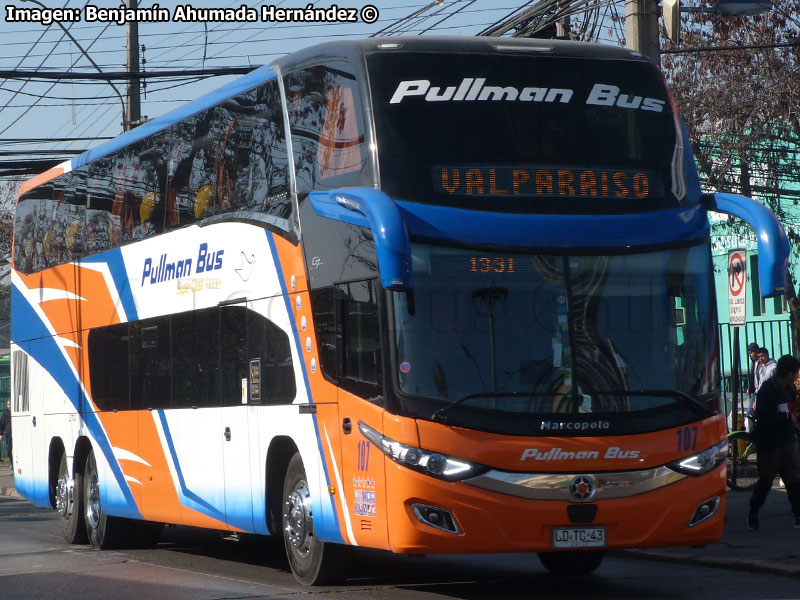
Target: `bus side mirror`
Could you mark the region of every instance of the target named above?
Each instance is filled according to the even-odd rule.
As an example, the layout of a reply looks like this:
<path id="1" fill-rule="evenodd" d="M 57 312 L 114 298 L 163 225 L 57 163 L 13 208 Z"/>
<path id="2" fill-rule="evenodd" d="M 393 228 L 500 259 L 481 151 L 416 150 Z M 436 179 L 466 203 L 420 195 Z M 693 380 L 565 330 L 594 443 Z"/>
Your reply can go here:
<path id="1" fill-rule="evenodd" d="M 758 248 L 758 260 L 759 282 L 762 296 L 769 297 L 781 295 L 786 292 L 786 277 L 790 248 L 786 233 L 782 225 L 771 211 L 755 200 L 735 194 L 725 193 L 713 193 L 702 196 L 707 209 L 732 215 L 741 218 L 751 226 L 756 233 Z"/>
<path id="2" fill-rule="evenodd" d="M 375 243 L 381 284 L 386 290 L 407 292 L 411 290 L 411 254 L 409 236 L 405 222 L 395 202 L 381 191 L 365 187 L 356 187 L 322 192 L 311 192 L 308 197 L 314 210 L 319 216 L 371 229 Z"/>

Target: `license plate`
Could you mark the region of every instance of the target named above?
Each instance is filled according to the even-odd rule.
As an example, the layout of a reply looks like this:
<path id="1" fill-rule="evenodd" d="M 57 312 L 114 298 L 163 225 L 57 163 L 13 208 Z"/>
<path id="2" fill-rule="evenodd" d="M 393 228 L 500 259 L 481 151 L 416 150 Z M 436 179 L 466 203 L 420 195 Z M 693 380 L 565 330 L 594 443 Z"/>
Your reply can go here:
<path id="1" fill-rule="evenodd" d="M 575 548 L 602 547 L 606 545 L 606 531 L 605 527 L 554 527 L 552 536 L 553 548 Z"/>

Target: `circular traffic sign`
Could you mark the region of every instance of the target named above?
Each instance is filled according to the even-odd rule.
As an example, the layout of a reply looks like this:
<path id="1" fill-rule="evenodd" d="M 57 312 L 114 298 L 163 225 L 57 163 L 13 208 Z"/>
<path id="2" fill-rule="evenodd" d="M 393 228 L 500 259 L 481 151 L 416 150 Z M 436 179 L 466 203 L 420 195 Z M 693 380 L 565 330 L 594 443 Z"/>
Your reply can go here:
<path id="1" fill-rule="evenodd" d="M 745 286 L 746 275 L 745 266 L 745 258 L 743 253 L 735 252 L 731 252 L 729 259 L 728 274 L 729 292 L 732 297 L 736 297 L 741 294 Z"/>

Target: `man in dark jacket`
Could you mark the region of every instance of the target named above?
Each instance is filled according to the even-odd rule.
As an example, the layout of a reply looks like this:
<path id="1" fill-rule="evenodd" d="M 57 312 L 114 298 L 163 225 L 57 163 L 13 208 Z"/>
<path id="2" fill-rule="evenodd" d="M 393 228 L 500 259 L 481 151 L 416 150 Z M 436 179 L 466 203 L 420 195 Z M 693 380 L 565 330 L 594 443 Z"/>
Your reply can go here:
<path id="1" fill-rule="evenodd" d="M 11 407 L 11 402 L 9 399 L 6 404 L 6 408 L 0 417 L 0 440 L 5 440 L 6 442 L 7 453 L 11 463 L 11 468 L 13 471 L 12 444 L 11 413 L 10 411 Z"/>
<path id="2" fill-rule="evenodd" d="M 748 518 L 748 526 L 752 531 L 759 528 L 758 513 L 772 487 L 775 476 L 780 475 L 785 484 L 787 493 L 795 518 L 794 528 L 800 529 L 800 460 L 796 435 L 797 420 L 789 413 L 789 404 L 794 401 L 795 389 L 793 384 L 800 371 L 800 361 L 791 355 L 784 355 L 778 361 L 774 375 L 762 383 L 757 394 L 755 413 L 756 422 L 753 437 L 756 444 L 759 479 L 751 497 Z"/>

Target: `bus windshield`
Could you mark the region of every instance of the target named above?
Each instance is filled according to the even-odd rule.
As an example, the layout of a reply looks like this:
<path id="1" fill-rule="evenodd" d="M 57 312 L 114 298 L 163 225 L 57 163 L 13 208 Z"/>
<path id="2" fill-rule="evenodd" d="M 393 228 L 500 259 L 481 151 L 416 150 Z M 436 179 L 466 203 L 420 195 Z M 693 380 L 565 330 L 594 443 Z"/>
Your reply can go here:
<path id="1" fill-rule="evenodd" d="M 701 404 L 697 400 L 719 390 L 716 362 L 715 309 L 708 244 L 637 254 L 601 255 L 537 255 L 482 252 L 413 243 L 413 306 L 405 294 L 394 293 L 394 312 L 397 384 L 408 409 L 426 417 L 444 407 L 460 426 L 487 428 L 486 411 L 517 421 L 527 415 L 589 418 L 593 415 L 612 415 L 618 422 L 628 415 L 663 414 L 665 419 L 646 422 L 654 428 L 670 426 L 675 408 L 685 415 Z M 502 418 L 494 428 L 506 433 Z"/>
<path id="2" fill-rule="evenodd" d="M 553 213 L 574 211 L 619 213 L 677 207 L 684 195 L 683 151 L 667 90 L 655 68 L 645 62 L 512 54 L 426 54 L 424 60 L 416 53 L 369 54 L 367 60 L 378 147 L 381 189 L 395 199 L 491 211 Z"/>

